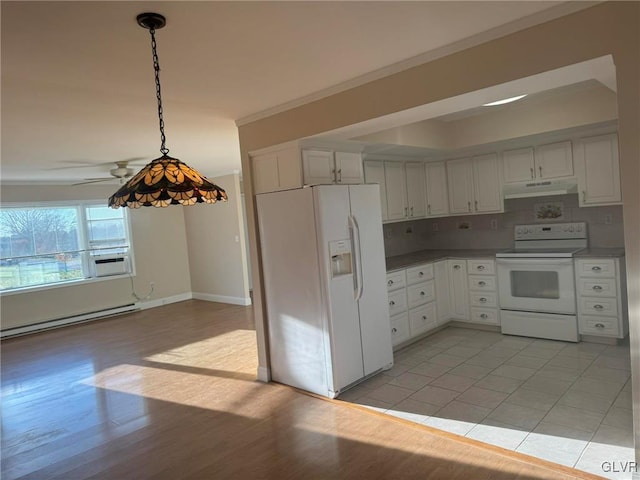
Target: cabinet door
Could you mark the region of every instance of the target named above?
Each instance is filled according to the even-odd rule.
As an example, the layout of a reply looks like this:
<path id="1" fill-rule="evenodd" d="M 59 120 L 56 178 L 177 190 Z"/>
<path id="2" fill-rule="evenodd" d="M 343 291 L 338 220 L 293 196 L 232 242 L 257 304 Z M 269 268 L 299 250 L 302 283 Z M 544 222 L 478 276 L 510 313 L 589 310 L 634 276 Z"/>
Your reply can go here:
<path id="1" fill-rule="evenodd" d="M 438 322 L 441 324 L 450 318 L 451 314 L 451 306 L 449 281 L 448 264 L 447 260 L 445 260 L 434 263 L 434 277 L 435 285 L 436 305 Z"/>
<path id="2" fill-rule="evenodd" d="M 424 217 L 426 214 L 426 188 L 424 166 L 423 162 L 406 162 L 405 168 L 407 196 L 408 218 L 419 217 Z"/>
<path id="3" fill-rule="evenodd" d="M 425 163 L 426 188 L 427 200 L 427 216 L 445 215 L 449 213 L 448 194 L 446 168 L 444 162 Z"/>
<path id="4" fill-rule="evenodd" d="M 388 220 L 394 220 L 403 219 L 407 217 L 406 196 L 404 170 L 404 165 L 400 162 L 384 162 L 386 190 L 387 198 L 387 214 Z"/>
<path id="5" fill-rule="evenodd" d="M 268 154 L 264 154 L 252 156 L 253 176 L 253 184 L 255 193 L 257 194 L 276 191 L 280 189 L 278 174 L 278 158 L 276 153 L 270 153 Z"/>
<path id="6" fill-rule="evenodd" d="M 303 150 L 303 157 L 304 184 L 308 185 L 321 184 L 329 184 L 334 183 L 335 177 L 335 172 L 334 161 L 332 152 L 323 151 Z"/>
<path id="7" fill-rule="evenodd" d="M 300 158 L 300 151 L 298 147 L 277 151 L 278 174 L 279 184 L 279 189 L 283 190 L 303 187 L 303 181 L 302 168 Z"/>
<path id="8" fill-rule="evenodd" d="M 471 159 L 448 160 L 447 165 L 448 190 L 449 198 L 449 210 L 451 214 L 471 213 L 473 200 L 473 169 Z"/>
<path id="9" fill-rule="evenodd" d="M 580 190 L 580 206 L 611 204 L 621 202 L 621 193 L 617 134 L 606 135 L 581 139 L 576 148 L 576 169 Z"/>
<path id="10" fill-rule="evenodd" d="M 335 167 L 336 171 L 335 175 L 336 179 L 336 183 L 343 184 L 359 184 L 363 183 L 363 173 L 362 158 L 360 153 L 356 153 L 334 152 L 335 162 Z"/>
<path id="11" fill-rule="evenodd" d="M 473 158 L 474 190 L 474 212 L 490 212 L 503 211 L 503 205 L 499 175 L 498 160 L 496 154 L 489 154 Z"/>
<path id="12" fill-rule="evenodd" d="M 572 176 L 574 173 L 573 167 L 572 150 L 571 142 L 568 141 L 540 146 L 535 148 L 535 157 L 536 173 L 537 177 L 542 179 Z"/>
<path id="13" fill-rule="evenodd" d="M 364 166 L 365 182 L 368 184 L 378 184 L 380 187 L 380 195 L 382 218 L 383 221 L 388 219 L 387 210 L 387 197 L 385 175 L 384 162 L 380 161 L 365 161 Z"/>
<path id="14" fill-rule="evenodd" d="M 465 260 L 448 260 L 448 266 L 451 306 L 451 317 L 462 320 L 469 320 L 469 304 L 467 282 L 467 269 Z"/>
<path id="15" fill-rule="evenodd" d="M 504 151 L 502 156 L 504 177 L 504 183 L 522 182 L 529 181 L 536 178 L 535 176 L 534 161 L 534 153 L 533 148 L 525 148 L 521 149 Z"/>

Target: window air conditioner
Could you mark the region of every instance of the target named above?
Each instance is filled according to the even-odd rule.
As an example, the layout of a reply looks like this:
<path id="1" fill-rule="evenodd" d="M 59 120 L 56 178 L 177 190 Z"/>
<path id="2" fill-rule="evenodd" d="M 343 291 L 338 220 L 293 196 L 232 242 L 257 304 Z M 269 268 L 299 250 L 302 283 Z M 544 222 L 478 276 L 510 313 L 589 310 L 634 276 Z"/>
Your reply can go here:
<path id="1" fill-rule="evenodd" d="M 130 272 L 129 265 L 129 259 L 127 255 L 118 254 L 116 255 L 101 255 L 92 257 L 91 262 L 93 266 L 95 277 L 101 277 L 113 275 L 125 274 Z"/>

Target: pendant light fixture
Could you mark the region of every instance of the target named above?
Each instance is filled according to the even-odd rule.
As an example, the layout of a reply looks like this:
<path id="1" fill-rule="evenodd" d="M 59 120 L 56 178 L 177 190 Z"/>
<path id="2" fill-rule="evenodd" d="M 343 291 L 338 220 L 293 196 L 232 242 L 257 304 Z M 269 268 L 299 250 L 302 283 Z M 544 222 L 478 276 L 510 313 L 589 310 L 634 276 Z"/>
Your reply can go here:
<path id="1" fill-rule="evenodd" d="M 204 176 L 181 161 L 168 155 L 169 151 L 166 145 L 159 73 L 160 69 L 158 60 L 155 31 L 165 26 L 166 20 L 164 16 L 156 13 L 143 13 L 137 16 L 137 21 L 140 26 L 150 31 L 158 108 L 159 123 L 161 138 L 161 157 L 155 159 L 145 166 L 114 194 L 109 199 L 108 205 L 113 208 L 125 207 L 136 208 L 143 206 L 166 207 L 173 204 L 190 205 L 197 203 L 213 203 L 227 200 L 227 195 L 224 190 L 211 182 Z"/>

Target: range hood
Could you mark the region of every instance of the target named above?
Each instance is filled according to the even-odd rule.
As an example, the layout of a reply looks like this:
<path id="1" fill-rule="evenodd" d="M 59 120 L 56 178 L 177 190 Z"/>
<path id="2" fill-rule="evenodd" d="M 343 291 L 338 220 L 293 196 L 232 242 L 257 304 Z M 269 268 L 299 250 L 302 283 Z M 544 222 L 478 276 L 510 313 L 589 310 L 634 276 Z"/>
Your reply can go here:
<path id="1" fill-rule="evenodd" d="M 504 199 L 522 198 L 555 195 L 572 194 L 578 191 L 576 178 L 567 178 L 565 179 L 557 179 L 544 181 L 530 182 L 526 182 L 511 184 L 507 184 L 503 186 L 503 193 Z"/>

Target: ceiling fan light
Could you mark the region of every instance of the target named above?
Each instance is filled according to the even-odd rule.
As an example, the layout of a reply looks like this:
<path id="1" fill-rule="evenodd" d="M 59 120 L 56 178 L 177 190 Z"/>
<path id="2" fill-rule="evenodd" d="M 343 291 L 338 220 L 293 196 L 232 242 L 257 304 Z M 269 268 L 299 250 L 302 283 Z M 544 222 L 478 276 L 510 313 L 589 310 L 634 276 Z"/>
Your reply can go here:
<path id="1" fill-rule="evenodd" d="M 219 201 L 227 201 L 228 197 L 224 190 L 210 181 L 204 176 L 178 159 L 168 156 L 169 150 L 165 145 L 164 124 L 159 74 L 160 70 L 156 47 L 155 30 L 164 27 L 166 23 L 165 17 L 156 13 L 143 13 L 137 16 L 137 21 L 140 26 L 149 30 L 151 38 L 159 122 L 161 138 L 161 157 L 157 158 L 142 168 L 137 174 L 133 175 L 133 170 L 125 168 L 127 172 L 123 175 L 118 175 L 114 172 L 122 173 L 121 166 L 111 171 L 112 175 L 130 179 L 114 194 L 108 199 L 108 206 L 114 208 L 124 207 L 137 208 L 144 206 L 165 207 L 172 205 L 181 205 L 186 206 L 198 203 L 215 203 Z"/>

